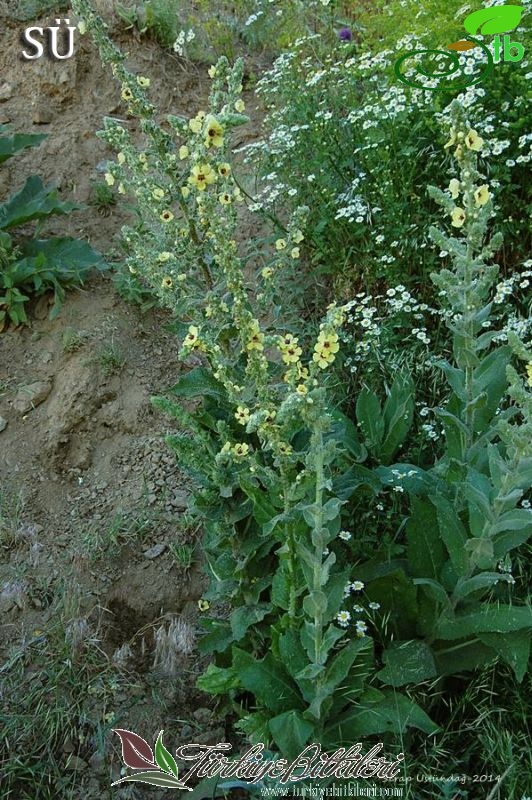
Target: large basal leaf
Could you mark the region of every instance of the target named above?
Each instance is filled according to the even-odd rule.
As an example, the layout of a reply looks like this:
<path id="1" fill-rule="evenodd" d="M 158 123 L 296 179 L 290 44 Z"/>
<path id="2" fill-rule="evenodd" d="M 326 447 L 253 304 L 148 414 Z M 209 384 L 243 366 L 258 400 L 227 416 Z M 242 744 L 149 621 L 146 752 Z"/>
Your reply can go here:
<path id="1" fill-rule="evenodd" d="M 414 498 L 412 502 L 412 511 L 406 527 L 407 553 L 410 574 L 419 578 L 428 578 L 439 581 L 441 569 L 446 560 L 446 551 L 439 535 L 437 512 L 433 505 L 427 501 Z"/>
<path id="2" fill-rule="evenodd" d="M 463 575 L 467 574 L 469 567 L 469 560 L 465 549 L 465 544 L 467 540 L 467 534 L 465 529 L 453 506 L 447 499 L 440 495 L 436 494 L 431 498 L 432 502 L 436 508 L 438 521 L 439 534 L 445 545 L 449 554 L 453 567 L 458 575 Z"/>
<path id="3" fill-rule="evenodd" d="M 381 413 L 380 403 L 376 395 L 365 387 L 359 394 L 356 406 L 356 417 L 370 449 L 375 449 L 380 446 L 384 432 L 384 420 Z"/>
<path id="4" fill-rule="evenodd" d="M 482 642 L 496 651 L 503 660 L 511 667 L 515 674 L 518 682 L 522 681 L 526 673 L 529 659 L 531 635 L 529 631 L 518 631 L 516 632 L 503 634 L 495 633 L 483 633 L 478 635 Z"/>
<path id="5" fill-rule="evenodd" d="M 196 684 L 199 689 L 207 693 L 214 695 L 226 695 L 231 691 L 239 688 L 240 684 L 239 678 L 236 672 L 233 668 L 221 668 L 210 662 L 206 671 L 197 680 Z"/>
<path id="6" fill-rule="evenodd" d="M 294 759 L 302 752 L 314 729 L 314 725 L 303 717 L 300 712 L 293 710 L 282 713 L 269 721 L 269 727 L 276 745 L 278 746 L 282 756 L 290 760 Z"/>
<path id="7" fill-rule="evenodd" d="M 506 633 L 518 631 L 524 629 L 532 629 L 532 610 L 528 607 L 491 604 L 483 604 L 478 611 L 461 614 L 452 619 L 441 619 L 435 630 L 435 637 L 448 640 L 465 638 L 474 634 L 487 633 Z"/>
<path id="8" fill-rule="evenodd" d="M 208 369 L 204 367 L 197 367 L 182 376 L 176 384 L 172 387 L 171 392 L 174 396 L 190 399 L 207 395 L 220 401 L 226 400 L 226 394 L 223 385 L 216 380 Z"/>
<path id="9" fill-rule="evenodd" d="M 494 651 L 476 638 L 472 640 L 453 641 L 451 646 L 442 646 L 434 647 L 434 655 L 439 675 L 455 675 L 466 672 L 470 672 L 494 661 Z"/>
<path id="10" fill-rule="evenodd" d="M 84 241 L 70 237 L 54 237 L 46 240 L 36 239 L 29 239 L 22 245 L 21 250 L 23 257 L 20 261 L 20 265 L 34 266 L 52 272 L 59 283 L 66 288 L 77 285 L 86 277 L 90 270 L 96 268 L 100 270 L 105 269 L 106 265 L 101 254 Z"/>
<path id="11" fill-rule="evenodd" d="M 385 692 L 383 697 L 376 702 L 366 702 L 362 697 L 360 702 L 354 704 L 349 711 L 339 716 L 324 732 L 324 747 L 352 744 L 369 736 L 388 732 L 398 735 L 402 734 L 410 727 L 416 728 L 430 735 L 437 732 L 438 728 L 421 708 L 414 702 L 405 696 L 395 692 Z"/>
<path id="12" fill-rule="evenodd" d="M 7 229 L 34 220 L 42 219 L 54 214 L 67 214 L 78 208 L 76 204 L 60 201 L 58 190 L 52 187 L 45 187 L 41 179 L 37 176 L 30 176 L 21 190 L 12 196 L 7 202 L 0 206 L 0 229 Z"/>
<path id="13" fill-rule="evenodd" d="M 233 635 L 235 641 L 239 641 L 243 638 L 250 627 L 262 621 L 266 615 L 272 611 L 272 604 L 263 602 L 253 606 L 248 605 L 239 607 L 234 610 L 230 617 L 230 622 Z"/>
<path id="14" fill-rule="evenodd" d="M 30 147 L 37 147 L 43 140 L 47 138 L 47 134 L 22 134 L 4 135 L 6 128 L 0 125 L 0 164 L 7 160 L 18 152 Z"/>
<path id="15" fill-rule="evenodd" d="M 389 463 L 396 452 L 403 443 L 412 426 L 414 407 L 413 384 L 409 376 L 399 375 L 393 383 L 390 394 L 385 403 L 383 413 L 386 429 L 386 434 L 380 452 L 381 458 L 385 464 Z"/>
<path id="16" fill-rule="evenodd" d="M 426 643 L 416 640 L 405 642 L 394 642 L 383 654 L 383 660 L 385 667 L 376 676 L 385 684 L 397 687 L 412 683 L 418 683 L 432 678 L 438 675 L 432 651 Z"/>
<path id="17" fill-rule="evenodd" d="M 464 21 L 464 27 L 467 32 L 473 35 L 480 34 L 485 35 L 498 34 L 510 31 L 514 29 L 519 25 L 524 7 L 515 5 L 505 5 L 501 6 L 495 6 L 478 10 L 468 15 Z"/>
<path id="18" fill-rule="evenodd" d="M 262 660 L 257 660 L 250 654 L 235 647 L 233 651 L 233 664 L 239 675 L 242 686 L 256 697 L 258 702 L 274 713 L 279 714 L 287 710 L 304 710 L 305 705 L 294 683 L 282 665 L 275 660 L 270 653 Z"/>

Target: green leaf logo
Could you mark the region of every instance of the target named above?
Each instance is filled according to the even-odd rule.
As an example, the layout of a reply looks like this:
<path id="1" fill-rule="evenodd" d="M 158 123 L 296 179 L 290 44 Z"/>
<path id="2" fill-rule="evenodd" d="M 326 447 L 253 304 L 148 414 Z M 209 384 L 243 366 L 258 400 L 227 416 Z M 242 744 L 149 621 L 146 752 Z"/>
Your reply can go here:
<path id="1" fill-rule="evenodd" d="M 481 9 L 468 15 L 464 21 L 465 30 L 472 35 L 480 34 L 485 35 L 503 33 L 514 29 L 519 25 L 524 7 L 515 5 L 506 5 L 504 6 L 496 6 L 489 8 Z"/>
<path id="2" fill-rule="evenodd" d="M 157 739 L 155 746 L 155 759 L 157 764 L 163 771 L 173 775 L 177 778 L 178 776 L 178 768 L 175 760 L 171 754 L 166 748 L 163 743 L 162 738 L 164 731 L 161 731 Z"/>

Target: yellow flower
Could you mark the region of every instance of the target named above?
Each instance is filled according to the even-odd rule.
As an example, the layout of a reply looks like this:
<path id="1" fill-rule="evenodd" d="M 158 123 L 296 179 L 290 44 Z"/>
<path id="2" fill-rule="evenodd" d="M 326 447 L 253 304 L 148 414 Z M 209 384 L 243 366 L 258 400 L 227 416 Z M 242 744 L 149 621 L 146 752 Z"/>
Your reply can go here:
<path id="1" fill-rule="evenodd" d="M 482 185 L 476 189 L 474 194 L 476 206 L 482 206 L 486 204 L 489 200 L 491 196 L 487 185 Z"/>
<path id="2" fill-rule="evenodd" d="M 183 344 L 188 347 L 195 347 L 199 340 L 199 331 L 197 327 L 193 325 L 190 325 L 188 331 L 188 332 L 184 340 Z"/>
<path id="3" fill-rule="evenodd" d="M 78 23 L 78 30 L 80 34 L 80 35 L 84 35 L 87 31 L 87 27 L 86 22 L 82 19 L 80 19 Z"/>
<path id="4" fill-rule="evenodd" d="M 528 362 L 526 369 L 527 373 L 527 383 L 529 387 L 532 387 L 532 362 Z"/>
<path id="5" fill-rule="evenodd" d="M 264 342 L 264 336 L 261 332 L 257 322 L 254 322 L 251 329 L 251 334 L 248 342 L 246 347 L 249 352 L 254 350 L 261 351 L 264 349 L 263 340 Z"/>
<path id="6" fill-rule="evenodd" d="M 322 369 L 324 369 L 335 360 L 335 355 L 339 350 L 338 335 L 334 333 L 327 334 L 326 332 L 322 331 L 319 335 L 317 342 L 314 348 L 313 360 Z"/>
<path id="7" fill-rule="evenodd" d="M 300 243 L 304 240 L 304 236 L 301 230 L 297 230 L 294 235 L 293 237 L 293 241 L 296 245 Z"/>
<path id="8" fill-rule="evenodd" d="M 114 176 L 110 173 L 106 173 L 104 177 L 106 182 L 108 186 L 112 186 L 115 184 L 115 180 Z"/>
<path id="9" fill-rule="evenodd" d="M 453 178 L 450 182 L 448 187 L 451 194 L 452 199 L 456 199 L 458 197 L 460 188 L 461 185 L 459 180 Z"/>
<path id="10" fill-rule="evenodd" d="M 235 102 L 235 107 L 236 111 L 240 113 L 244 112 L 246 107 L 244 102 L 241 98 Z"/>
<path id="11" fill-rule="evenodd" d="M 117 160 L 119 165 L 123 165 L 125 163 L 126 159 L 125 155 L 123 152 L 119 152 L 117 155 Z"/>
<path id="12" fill-rule="evenodd" d="M 479 136 L 475 130 L 470 130 L 465 138 L 465 143 L 468 148 L 474 151 L 478 152 L 481 150 L 484 143 L 483 139 Z"/>
<path id="13" fill-rule="evenodd" d="M 157 200 L 162 200 L 160 199 L 164 198 L 165 194 L 164 190 L 158 187 L 157 187 L 153 189 L 152 193 L 152 197 Z"/>
<path id="14" fill-rule="evenodd" d="M 172 278 L 167 276 L 163 278 L 161 285 L 163 289 L 168 289 L 172 288 L 173 284 Z"/>
<path id="15" fill-rule="evenodd" d="M 126 190 L 124 185 L 121 181 L 118 185 L 117 189 L 119 194 L 125 194 L 126 192 Z"/>
<path id="16" fill-rule="evenodd" d="M 182 145 L 179 149 L 179 158 L 182 160 L 186 159 L 189 155 L 189 149 L 186 145 Z"/>
<path id="17" fill-rule="evenodd" d="M 190 195 L 190 191 L 189 187 L 185 186 L 184 185 L 181 189 L 181 192 L 184 199 L 187 199 Z"/>
<path id="18" fill-rule="evenodd" d="M 160 215 L 160 217 L 161 221 L 166 222 L 164 223 L 169 222 L 173 220 L 174 218 L 174 214 L 169 210 L 164 210 Z"/>
<path id="19" fill-rule="evenodd" d="M 237 185 L 233 191 L 233 196 L 235 200 L 239 202 L 243 200 L 244 199 L 241 191 L 239 187 Z"/>
<path id="20" fill-rule="evenodd" d="M 461 228 L 465 221 L 466 217 L 464 209 L 459 207 L 455 207 L 452 212 L 452 226 L 457 228 Z"/>
<path id="21" fill-rule="evenodd" d="M 224 142 L 223 133 L 223 127 L 213 115 L 209 115 L 206 120 L 205 125 L 206 129 L 205 146 L 208 147 L 214 146 L 219 148 L 223 146 Z"/>
<path id="22" fill-rule="evenodd" d="M 299 384 L 296 388 L 296 392 L 301 395 L 304 396 L 308 394 L 308 389 L 305 384 Z"/>
<path id="23" fill-rule="evenodd" d="M 248 408 L 242 406 L 238 406 L 235 415 L 236 420 L 242 425 L 246 425 L 249 421 L 250 417 L 250 412 Z"/>
<path id="24" fill-rule="evenodd" d="M 137 82 L 140 87 L 144 88 L 148 88 L 150 85 L 150 79 L 146 77 L 141 76 L 137 76 Z"/>
<path id="25" fill-rule="evenodd" d="M 286 248 L 287 244 L 286 240 L 282 238 L 278 238 L 275 243 L 275 247 L 278 251 L 282 251 Z"/>
<path id="26" fill-rule="evenodd" d="M 218 167 L 218 172 L 220 176 L 224 178 L 228 177 L 231 172 L 231 165 L 228 163 L 223 162 L 225 163 L 221 163 Z"/>
<path id="27" fill-rule="evenodd" d="M 201 191 L 205 191 L 208 185 L 212 185 L 216 180 L 216 176 L 214 171 L 210 165 L 202 163 L 194 166 L 191 171 L 191 174 L 188 180 L 190 184 L 194 186 Z"/>
<path id="28" fill-rule="evenodd" d="M 232 452 L 235 458 L 240 459 L 244 458 L 249 452 L 249 445 L 245 443 L 237 443 L 232 447 Z"/>
<path id="29" fill-rule="evenodd" d="M 284 442 L 280 442 L 278 446 L 278 450 L 281 455 L 288 456 L 292 454 L 293 450 L 293 449 L 289 444 Z"/>
<path id="30" fill-rule="evenodd" d="M 268 279 L 272 277 L 273 275 L 273 269 L 269 267 L 265 267 L 264 269 L 263 267 L 261 274 L 263 278 Z"/>
<path id="31" fill-rule="evenodd" d="M 219 202 L 223 205 L 228 205 L 232 203 L 232 195 L 226 192 L 219 195 Z"/>
<path id="32" fill-rule="evenodd" d="M 206 600 L 202 599 L 198 600 L 198 609 L 202 612 L 208 611 L 210 607 L 210 603 Z"/>
<path id="33" fill-rule="evenodd" d="M 171 253 L 167 251 L 164 251 L 158 254 L 158 260 L 160 263 L 164 263 L 168 261 L 172 257 Z"/>
<path id="34" fill-rule="evenodd" d="M 291 251 L 291 257 L 294 259 L 298 259 L 300 256 L 300 248 L 298 247 L 294 247 Z"/>
<path id="35" fill-rule="evenodd" d="M 302 353 L 302 349 L 298 345 L 298 338 L 294 337 L 290 334 L 286 334 L 279 344 L 279 348 L 282 354 L 282 359 L 285 364 L 294 364 L 298 362 Z"/>
<path id="36" fill-rule="evenodd" d="M 121 96 L 123 100 L 128 101 L 132 99 L 133 95 L 129 87 L 125 86 L 124 85 L 121 92 Z"/>
<path id="37" fill-rule="evenodd" d="M 186 281 L 188 276 L 187 275 L 186 273 L 181 273 L 177 275 L 177 279 L 179 283 L 182 283 Z"/>
<path id="38" fill-rule="evenodd" d="M 208 73 L 209 77 L 212 79 L 214 79 L 215 78 L 217 73 L 216 66 L 213 65 L 209 68 Z"/>
<path id="39" fill-rule="evenodd" d="M 206 115 L 204 111 L 199 111 L 195 118 L 194 118 L 189 121 L 189 127 L 192 132 L 197 134 L 201 132 Z"/>

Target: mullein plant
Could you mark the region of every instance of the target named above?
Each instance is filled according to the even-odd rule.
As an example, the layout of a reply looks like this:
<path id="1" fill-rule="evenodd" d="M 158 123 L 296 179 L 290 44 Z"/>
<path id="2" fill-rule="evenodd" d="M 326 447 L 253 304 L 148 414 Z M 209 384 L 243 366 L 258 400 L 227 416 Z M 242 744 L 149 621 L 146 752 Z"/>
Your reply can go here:
<path id="1" fill-rule="evenodd" d="M 433 275 L 452 341 L 452 357 L 434 362 L 443 372 L 450 392 L 446 403 L 433 411 L 440 419 L 445 435 L 444 453 L 431 470 L 406 469 L 401 465 L 378 471 L 385 483 L 397 483 L 399 471 L 402 476 L 402 490 L 410 496 L 411 506 L 406 531 L 409 577 L 416 589 L 417 619 L 384 654 L 381 678 L 397 686 L 471 669 L 499 657 L 510 665 L 521 682 L 528 663 L 532 618 L 530 610 L 516 594 L 511 569 L 511 553 L 528 539 L 532 530 L 532 514 L 527 496 L 532 480 L 532 406 L 530 365 L 532 350 L 511 330 L 505 337 L 493 327 L 494 287 L 499 267 L 488 262 L 503 243 L 500 235 L 487 236 L 493 212 L 493 191 L 480 171 L 478 157 L 483 140 L 468 123 L 460 102 L 450 106 L 450 137 L 445 147 L 453 153 L 456 171 L 446 192 L 429 186 L 430 196 L 446 211 L 452 235 L 431 227 L 431 239 L 451 256 L 452 266 Z"/>
<path id="2" fill-rule="evenodd" d="M 145 145 L 139 153 L 123 124 L 107 119 L 101 136 L 119 153 L 105 179 L 122 194 L 134 194 L 140 223 L 123 231 L 129 247 L 128 266 L 153 287 L 163 303 L 186 319 L 180 354 L 185 361 L 193 352 L 203 364 L 185 374 L 172 390 L 178 402 L 160 398 L 156 404 L 177 418 L 182 432 L 168 438 L 183 469 L 198 482 L 194 512 L 201 516 L 205 530 L 205 554 L 212 583 L 199 610 L 219 600 L 231 601 L 230 617 L 206 620 L 202 648 L 217 655 L 199 685 L 213 694 L 226 695 L 241 714 L 240 727 L 251 740 L 272 743 L 287 756 L 298 754 L 307 741 L 319 741 L 327 747 L 385 731 L 400 735 L 411 725 L 431 734 L 436 729 L 426 714 L 405 695 L 366 687 L 373 663 L 373 640 L 363 618 L 347 631 L 351 614 L 342 608 L 352 593 L 361 593 L 365 584 L 351 581 L 351 565 L 337 559 L 335 541 L 352 535 L 341 529 L 342 498 L 336 488 L 349 446 L 358 448 L 352 424 L 332 407 L 326 377 L 339 352 L 339 333 L 353 304 L 330 305 L 312 343 L 278 318 L 271 324 L 264 323 L 273 285 L 300 260 L 306 209 L 298 209 L 282 231 L 272 235 L 271 257 L 259 258 L 252 289 L 246 284 L 248 255 L 238 241 L 240 191 L 229 158 L 230 130 L 246 120 L 241 94 L 242 63 L 231 68 L 223 57 L 209 72 L 214 83 L 207 108 L 188 120 L 171 115 L 163 127 L 146 97 L 149 78 L 132 76 L 87 0 L 74 0 L 73 7 L 118 80 L 130 114 L 139 118 Z M 199 397 L 202 403 L 187 411 L 181 401 Z"/>

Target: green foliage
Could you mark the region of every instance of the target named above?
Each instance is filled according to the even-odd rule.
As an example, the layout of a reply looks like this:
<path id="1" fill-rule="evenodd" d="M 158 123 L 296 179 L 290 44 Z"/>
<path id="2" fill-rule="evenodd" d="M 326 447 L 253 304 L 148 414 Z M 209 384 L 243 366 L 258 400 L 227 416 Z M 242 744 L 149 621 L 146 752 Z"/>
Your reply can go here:
<path id="1" fill-rule="evenodd" d="M 432 240 L 450 259 L 432 276 L 440 317 L 447 330 L 444 351 L 433 352 L 432 367 L 441 372 L 435 412 L 445 434 L 440 446 L 432 450 L 413 446 L 415 405 L 428 400 L 406 370 L 397 371 L 384 390 L 363 380 L 357 398 L 341 406 L 335 390 L 333 364 L 341 369 L 341 333 L 358 307 L 372 316 L 359 297 L 328 309 L 305 325 L 285 309 L 284 279 L 299 262 L 307 219 L 312 236 L 327 236 L 328 209 L 316 202 L 298 209 L 259 243 L 237 243 L 241 190 L 235 179 L 230 146 L 233 130 L 246 121 L 240 99 L 243 65 L 220 60 L 210 72 L 213 83 L 207 110 L 187 119 L 171 115 L 165 128 L 145 93 L 146 78 L 131 76 L 87 0 L 74 0 L 74 10 L 85 19 L 106 64 L 111 65 L 131 114 L 139 117 L 142 141 L 134 144 L 126 127 L 107 119 L 101 136 L 118 152 L 108 176 L 135 198 L 138 224 L 124 230 L 132 274 L 139 274 L 175 314 L 182 361 L 193 355 L 200 363 L 182 375 L 166 396 L 153 402 L 175 419 L 175 431 L 166 439 L 195 485 L 190 514 L 203 527 L 206 568 L 210 578 L 200 649 L 214 660 L 197 684 L 239 715 L 238 728 L 252 742 L 260 741 L 290 757 L 314 739 L 330 750 L 371 735 L 405 747 L 418 734 L 438 736 L 442 709 L 425 702 L 423 688 L 429 681 L 442 696 L 455 679 L 503 659 L 521 681 L 527 666 L 532 618 L 522 588 L 511 573 L 511 553 L 528 540 L 532 518 L 526 503 L 532 456 L 530 377 L 522 378 L 532 359 L 529 348 L 518 336 L 520 325 L 497 328 L 493 295 L 498 269 L 491 261 L 502 245 L 500 237 L 488 235 L 493 210 L 492 185 L 485 184 L 476 159 L 483 142 L 456 101 L 444 119 L 458 172 L 447 193 L 432 187 L 429 192 L 458 236 L 430 229 Z M 410 178 L 407 154 L 399 140 L 395 159 L 386 156 L 388 175 L 402 185 L 401 203 L 425 167 L 414 164 Z M 413 248 L 426 238 L 426 188 L 416 184 L 418 218 L 401 229 L 400 242 Z M 292 97 L 305 95 L 300 75 Z M 416 245 L 408 244 L 409 229 L 415 225 Z M 375 196 L 383 194 L 376 171 Z M 312 157 L 311 134 L 304 146 Z M 363 542 L 367 527 L 375 538 Z M 356 136 L 366 130 L 359 119 Z M 432 344 L 424 331 L 419 341 Z"/>
<path id="2" fill-rule="evenodd" d="M 15 241 L 7 231 L 30 222 L 44 220 L 53 215 L 67 214 L 76 209 L 77 205 L 60 200 L 57 189 L 45 187 L 38 176 L 30 176 L 23 187 L 0 206 L 0 327 L 8 320 L 18 325 L 27 321 L 25 306 L 31 295 L 41 295 L 50 290 L 54 293 L 54 304 L 50 314 L 52 318 L 58 313 L 67 289 L 80 285 L 93 267 L 103 268 L 101 257 L 85 242 L 68 237 L 44 239 L 25 239 L 20 242 Z M 45 136 L 39 135 L 4 135 L 6 129 L 0 126 L 0 163 L 25 148 L 37 146 Z"/>
<path id="3" fill-rule="evenodd" d="M 449 173 L 450 159 L 442 155 L 439 116 L 446 116 L 455 93 L 413 90 L 398 81 L 392 70 L 396 59 L 411 49 L 444 48 L 431 64 L 433 73 L 443 70 L 446 44 L 464 35 L 453 15 L 463 4 L 402 2 L 384 3 L 380 15 L 370 12 L 353 15 L 352 30 L 362 25 L 363 34 L 345 43 L 332 45 L 326 27 L 311 36 L 301 36 L 259 81 L 257 90 L 267 109 L 265 137 L 248 147 L 248 160 L 263 176 L 255 207 L 282 220 L 286 210 L 302 204 L 309 206 L 307 246 L 311 273 L 321 292 L 324 280 L 335 294 L 400 282 L 426 290 L 432 273 L 441 263 L 427 236 L 425 186 L 431 181 L 443 186 Z M 526 65 L 499 63 L 486 80 L 459 94 L 473 127 L 485 140 L 483 152 L 499 156 L 490 162 L 490 179 L 498 184 L 499 226 L 508 244 L 496 254 L 505 267 L 511 267 L 530 250 L 529 230 L 530 190 L 520 166 L 529 163 L 530 155 L 526 111 Z M 460 57 L 462 70 L 471 66 L 475 75 L 483 66 L 483 53 L 477 48 Z M 519 41 L 527 42 L 523 29 L 519 27 Z M 311 282 L 306 295 L 313 299 Z"/>

